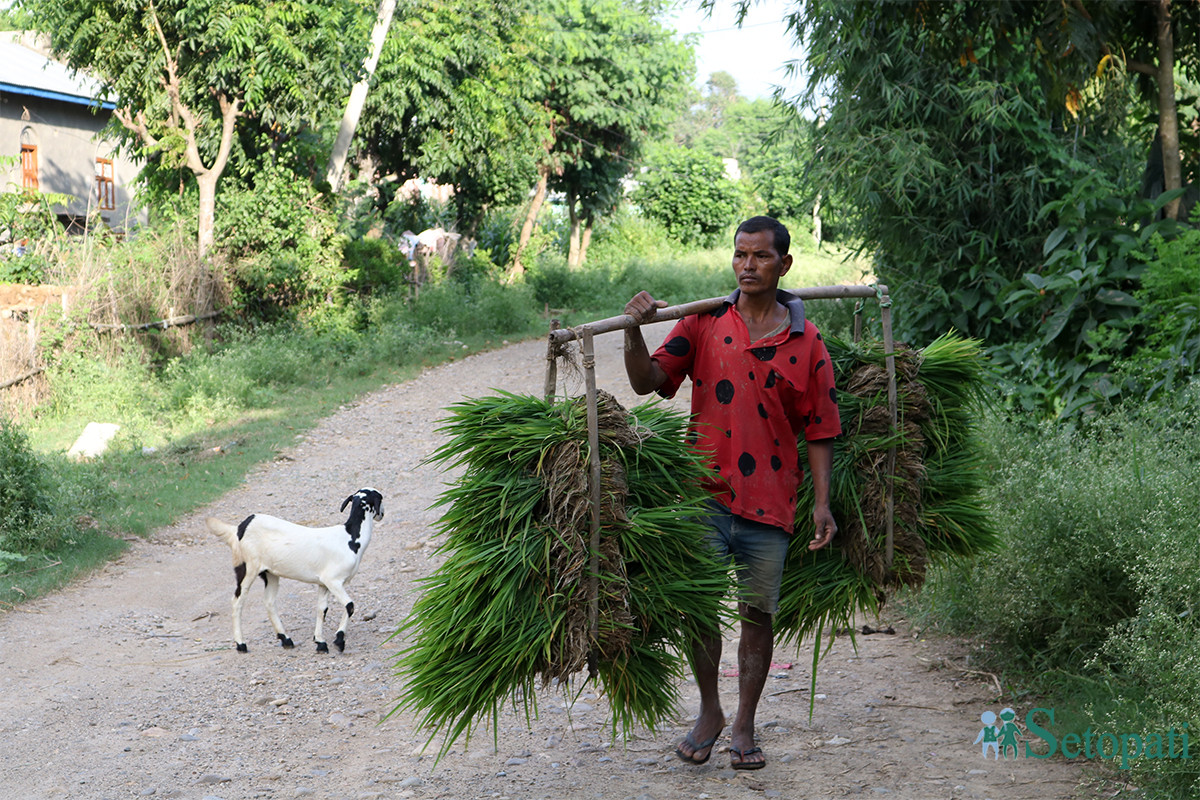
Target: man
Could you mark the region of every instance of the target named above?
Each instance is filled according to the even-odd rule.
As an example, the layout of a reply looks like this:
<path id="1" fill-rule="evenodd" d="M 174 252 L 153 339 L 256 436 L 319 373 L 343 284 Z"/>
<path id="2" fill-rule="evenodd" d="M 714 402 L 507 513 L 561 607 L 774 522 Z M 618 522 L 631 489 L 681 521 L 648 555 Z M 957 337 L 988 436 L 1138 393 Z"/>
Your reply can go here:
<path id="1" fill-rule="evenodd" d="M 755 743 L 755 713 L 769 671 L 773 646 L 772 616 L 776 611 L 788 543 L 794 528 L 796 497 L 802 476 L 798 461 L 798 436 L 804 436 L 815 496 L 814 533 L 809 550 L 827 547 L 838 529 L 828 506 L 833 438 L 841 433 L 830 357 L 815 326 L 805 320 L 802 300 L 778 290 L 779 281 L 791 266 L 790 237 L 785 226 L 770 217 L 754 217 L 740 224 L 735 235 L 732 267 L 738 287 L 717 311 L 681 319 L 659 349 L 650 356 L 639 326 L 626 330 L 625 367 L 633 390 L 641 395 L 654 391 L 667 398 L 674 396 L 685 376 L 692 377 L 692 436 L 720 477 L 714 484 L 708 543 L 736 565 L 740 589 L 739 700 L 731 731 L 730 754 L 733 769 L 761 769 L 767 760 Z M 722 638 L 714 621 L 711 633 L 693 645 L 692 662 L 701 698 L 700 713 L 691 732 L 679 744 L 675 753 L 690 764 L 705 764 L 726 722 L 717 690 Z M 625 312 L 642 324 L 667 304 L 642 291 L 625 306 Z"/>

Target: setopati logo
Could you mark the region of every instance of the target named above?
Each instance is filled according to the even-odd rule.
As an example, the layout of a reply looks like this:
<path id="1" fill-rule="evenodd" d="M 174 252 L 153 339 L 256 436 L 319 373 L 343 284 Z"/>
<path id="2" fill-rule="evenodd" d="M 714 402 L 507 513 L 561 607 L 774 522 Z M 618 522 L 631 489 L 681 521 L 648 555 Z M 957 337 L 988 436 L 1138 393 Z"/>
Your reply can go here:
<path id="1" fill-rule="evenodd" d="M 1017 715 L 1013 708 L 1005 708 L 998 714 L 987 710 L 979 716 L 983 725 L 972 744 L 981 744 L 983 756 L 995 759 L 1015 759 L 1019 757 L 1045 759 L 1060 754 L 1068 760 L 1081 757 L 1119 760 L 1118 768 L 1129 769 L 1131 759 L 1190 759 L 1189 749 L 1188 724 L 1173 726 L 1165 732 L 1140 734 L 1103 732 L 1094 731 L 1090 726 L 1082 733 L 1066 733 L 1059 738 L 1044 725 L 1055 725 L 1055 713 L 1053 708 L 1033 708 L 1025 716 L 1024 730 L 1017 722 Z M 1037 741 L 1045 744 L 1035 748 Z"/>

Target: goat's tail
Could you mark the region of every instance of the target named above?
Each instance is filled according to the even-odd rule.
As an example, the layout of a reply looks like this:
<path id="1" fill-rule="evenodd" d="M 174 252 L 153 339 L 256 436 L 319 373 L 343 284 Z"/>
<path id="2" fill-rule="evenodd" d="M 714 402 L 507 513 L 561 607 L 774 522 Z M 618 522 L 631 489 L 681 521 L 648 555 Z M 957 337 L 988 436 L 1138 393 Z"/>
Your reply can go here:
<path id="1" fill-rule="evenodd" d="M 209 531 L 224 541 L 232 550 L 235 563 L 239 563 L 242 559 L 240 557 L 240 543 L 238 535 L 238 528 L 223 521 L 209 516 L 206 520 L 206 525 Z"/>

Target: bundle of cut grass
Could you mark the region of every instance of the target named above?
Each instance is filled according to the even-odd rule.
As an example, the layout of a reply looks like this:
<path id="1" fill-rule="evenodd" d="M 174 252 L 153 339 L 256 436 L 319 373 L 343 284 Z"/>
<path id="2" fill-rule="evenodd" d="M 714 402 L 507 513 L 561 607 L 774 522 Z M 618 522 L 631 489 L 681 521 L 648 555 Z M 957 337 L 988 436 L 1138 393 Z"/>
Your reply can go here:
<path id="1" fill-rule="evenodd" d="M 885 352 L 881 342 L 848 343 L 829 336 L 825 339 L 834 367 L 844 434 L 835 444 L 830 503 L 840 528 L 834 547 L 810 553 L 804 528 L 813 511 L 811 484 L 800 487 L 796 517 L 798 534 L 790 547 L 775 627 L 785 642 L 849 627 L 857 610 L 877 611 L 890 592 L 902 586 L 920 587 L 930 562 L 943 558 L 971 555 L 995 547 L 998 537 L 978 499 L 984 478 L 974 419 L 989 382 L 980 344 L 951 333 L 918 350 L 897 344 L 895 358 L 898 399 L 898 428 L 893 431 L 888 403 Z M 887 494 L 889 475 L 894 485 L 894 560 L 890 570 L 886 564 Z M 820 656 L 820 644 L 814 650 L 814 663 Z M 888 451 L 895 444 L 894 464 Z"/>
<path id="2" fill-rule="evenodd" d="M 584 400 L 554 402 L 505 393 L 455 404 L 442 428 L 451 438 L 430 459 L 464 472 L 441 497 L 444 564 L 424 582 L 424 591 L 397 635 L 412 637 L 412 644 L 398 656 L 397 669 L 407 683 L 394 711 L 411 710 L 432 739 L 443 732 L 442 751 L 486 720 L 495 728 L 500 707 L 508 702 L 535 715 L 537 685 L 558 681 L 563 687 L 590 662 L 611 709 L 613 730 L 627 732 L 636 723 L 652 728 L 676 711 L 682 653 L 696 633 L 692 620 L 711 623 L 727 614 L 720 602 L 728 583 L 722 566 L 697 544 L 706 493 L 699 485 L 707 470 L 685 442 L 687 415 L 653 403 L 628 412 L 602 391 L 598 402 L 602 465 L 601 540 L 598 575 L 599 619 L 597 636 L 591 627 L 589 451 Z"/>

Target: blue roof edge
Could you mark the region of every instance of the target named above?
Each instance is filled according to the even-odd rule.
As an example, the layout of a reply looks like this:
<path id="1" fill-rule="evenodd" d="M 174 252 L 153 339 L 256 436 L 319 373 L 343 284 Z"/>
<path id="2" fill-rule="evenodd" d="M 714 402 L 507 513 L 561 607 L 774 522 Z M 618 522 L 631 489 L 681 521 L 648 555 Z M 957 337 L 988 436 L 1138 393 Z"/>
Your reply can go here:
<path id="1" fill-rule="evenodd" d="M 97 105 L 97 101 L 89 98 L 63 93 L 0 82 L 0 92 L 9 92 L 49 99 L 81 105 L 90 106 Z M 116 107 L 114 102 L 107 101 L 98 103 L 100 108 L 113 111 Z"/>

